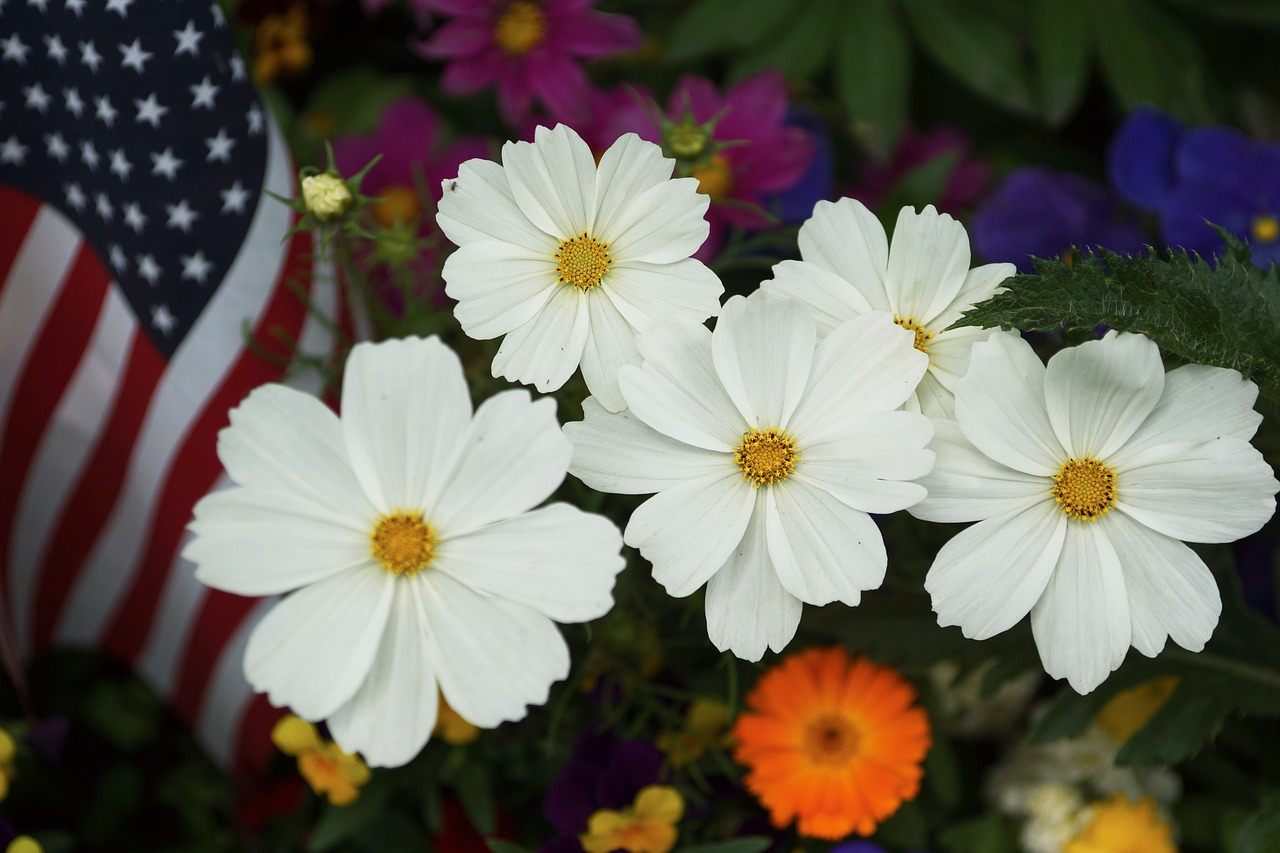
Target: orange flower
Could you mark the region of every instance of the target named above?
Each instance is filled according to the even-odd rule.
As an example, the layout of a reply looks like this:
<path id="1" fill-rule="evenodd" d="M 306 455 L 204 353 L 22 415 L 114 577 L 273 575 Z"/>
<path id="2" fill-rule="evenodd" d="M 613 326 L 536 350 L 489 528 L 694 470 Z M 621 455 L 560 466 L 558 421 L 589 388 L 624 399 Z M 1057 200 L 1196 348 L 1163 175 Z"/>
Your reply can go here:
<path id="1" fill-rule="evenodd" d="M 922 761 L 931 744 L 929 721 L 923 710 L 913 704 L 917 696 L 912 686 L 894 671 L 849 654 L 838 648 L 812 649 L 789 656 L 762 676 L 745 701 L 752 711 L 741 714 L 734 728 L 736 760 L 750 768 L 744 783 L 769 812 L 772 823 L 780 829 L 797 818 L 799 835 L 835 840 L 855 832 L 866 836 L 919 791 Z"/>

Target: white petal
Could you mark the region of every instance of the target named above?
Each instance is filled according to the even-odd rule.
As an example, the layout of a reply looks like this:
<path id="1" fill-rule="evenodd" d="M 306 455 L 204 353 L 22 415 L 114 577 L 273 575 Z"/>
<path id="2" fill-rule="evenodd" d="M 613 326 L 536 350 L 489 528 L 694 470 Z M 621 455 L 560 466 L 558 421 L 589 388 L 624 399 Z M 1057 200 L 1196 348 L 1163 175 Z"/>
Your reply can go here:
<path id="1" fill-rule="evenodd" d="M 466 334 L 474 339 L 487 340 L 507 333 L 529 321 L 542 309 L 558 287 L 553 245 L 543 254 L 535 255 L 523 248 L 488 241 L 468 244 L 451 253 L 446 260 L 441 274 L 446 284 L 446 295 L 458 301 L 453 312 Z"/>
<path id="2" fill-rule="evenodd" d="M 975 305 L 985 301 L 1004 289 L 1004 282 L 1016 273 L 1016 265 L 1009 263 L 996 263 L 981 266 L 968 270 L 962 287 L 951 303 L 944 308 L 928 322 L 942 330 L 958 320 L 963 313 Z"/>
<path id="3" fill-rule="evenodd" d="M 836 202 L 818 201 L 811 218 L 802 225 L 798 237 L 798 245 L 803 261 L 813 263 L 845 280 L 851 288 L 858 292 L 871 310 L 895 310 L 885 288 L 885 276 L 888 265 L 889 245 L 884 229 L 877 218 L 861 202 L 848 198 L 842 198 Z M 856 297 L 847 296 L 852 302 Z"/>
<path id="4" fill-rule="evenodd" d="M 194 508 L 195 520 L 188 528 L 196 535 L 183 550 L 183 556 L 196 564 L 196 579 L 215 588 L 247 597 L 278 594 L 313 583 L 347 569 L 373 565 L 369 537 L 372 524 L 361 525 L 290 493 L 235 487 L 205 496 Z"/>
<path id="5" fill-rule="evenodd" d="M 1110 513 L 1099 522 L 1115 549 L 1123 572 L 1130 610 L 1133 646 L 1148 657 L 1154 657 L 1164 648 L 1167 636 L 1189 651 L 1201 651 L 1217 624 L 1222 608 L 1219 591 L 1211 572 L 1197 554 L 1181 542 L 1151 530 L 1127 517 L 1124 513 Z"/>
<path id="6" fill-rule="evenodd" d="M 505 721 L 521 720 L 527 713 L 527 706 L 545 704 L 552 682 L 565 678 L 569 671 L 569 655 L 565 641 L 551 620 L 527 607 L 502 599 L 481 595 L 440 572 L 423 578 L 428 582 L 422 596 L 423 608 L 434 642 L 429 652 L 445 699 L 457 713 L 477 727 L 492 728 Z"/>
<path id="7" fill-rule="evenodd" d="M 437 222 L 447 237 L 459 246 L 482 241 L 496 241 L 520 246 L 529 251 L 540 252 L 547 246 L 550 233 L 535 226 L 516 203 L 505 170 L 496 163 L 481 159 L 472 159 L 461 164 L 457 179 L 451 182 L 451 190 L 444 193 L 438 205 Z M 553 249 L 557 240 L 551 239 Z"/>
<path id="8" fill-rule="evenodd" d="M 743 537 L 755 502 L 755 490 L 745 481 L 735 466 L 725 474 L 700 477 L 659 493 L 642 504 L 633 512 L 624 534 L 625 543 L 638 549 L 653 566 L 653 576 L 673 597 L 685 597 L 701 587 L 724 562 Z"/>
<path id="9" fill-rule="evenodd" d="M 709 580 L 705 600 L 705 609 L 709 638 L 719 651 L 730 651 L 743 660 L 759 661 L 767 648 L 780 653 L 795 635 L 801 618 L 802 603 L 780 584 L 769 557 L 762 508 L 757 508 L 740 543 L 731 553 L 725 563 Z"/>
<path id="10" fill-rule="evenodd" d="M 1249 441 L 1262 421 L 1262 415 L 1252 409 L 1259 393 L 1257 386 L 1234 370 L 1193 364 L 1176 368 L 1165 375 L 1164 393 L 1151 413 L 1127 442 L 1109 461 L 1121 466 L 1129 456 L 1162 444 L 1209 441 L 1224 436 Z"/>
<path id="11" fill-rule="evenodd" d="M 239 485 L 293 494 L 330 510 L 338 517 L 356 520 L 375 517 L 376 511 L 360 487 L 343 441 L 342 428 L 337 416 L 318 399 L 281 385 L 273 384 L 258 387 L 238 406 L 230 411 L 230 426 L 218 432 L 217 453 L 231 479 Z"/>
<path id="12" fill-rule="evenodd" d="M 769 488 L 766 500 L 766 525 L 769 553 L 778 577 L 784 588 L 803 602 L 818 605 L 839 601 L 851 606 L 858 604 L 862 591 L 877 588 L 884 581 L 888 555 L 879 529 L 866 513 L 849 507 L 825 492 L 793 478 Z"/>
<path id="13" fill-rule="evenodd" d="M 513 601 L 560 622 L 583 622 L 603 616 L 613 605 L 612 591 L 615 577 L 624 568 L 621 533 L 613 523 L 602 516 L 586 513 L 566 504 L 556 503 L 442 542 L 432 569 L 446 574 L 478 592 Z"/>
<path id="14" fill-rule="evenodd" d="M 673 314 L 698 323 L 719 313 L 723 286 L 714 272 L 695 259 L 689 258 L 668 264 L 654 264 L 636 261 L 615 263 L 602 280 L 601 287 L 632 326 L 642 331 L 650 320 Z"/>
<path id="15" fill-rule="evenodd" d="M 572 446 L 559 428 L 554 400 L 546 397 L 532 402 L 526 389 L 518 389 L 499 393 L 484 402 L 477 411 L 469 429 L 462 432 L 463 445 L 456 465 L 435 506 L 428 507 L 429 518 L 444 538 L 462 535 L 497 520 L 511 518 L 543 502 L 562 482 L 572 455 Z"/>
<path id="16" fill-rule="evenodd" d="M 558 125 L 552 131 L 542 126 L 536 129 L 534 142 L 506 142 L 502 151 L 503 164 L 514 200 L 524 214 L 537 228 L 560 239 L 566 239 L 586 231 L 593 232 L 596 203 L 596 165 L 590 149 L 574 130 L 565 125 Z"/>
<path id="17" fill-rule="evenodd" d="M 928 342 L 929 374 L 945 388 L 953 394 L 958 380 L 968 372 L 974 345 L 989 338 L 993 330 L 968 327 L 939 332 Z"/>
<path id="18" fill-rule="evenodd" d="M 934 452 L 924 449 L 933 435 L 933 426 L 927 418 L 915 413 L 895 411 L 891 412 L 869 412 L 849 423 L 844 438 L 815 445 L 804 445 L 793 477 L 821 489 L 852 508 L 873 513 L 891 513 L 915 504 L 926 495 L 922 485 L 908 481 L 923 477 L 933 466 Z"/>
<path id="19" fill-rule="evenodd" d="M 632 413 L 644 423 L 678 441 L 711 450 L 732 452 L 746 430 L 746 423 L 729 397 L 713 366 L 711 333 L 700 324 L 671 317 L 666 322 L 649 324 L 636 341 L 644 361 L 640 368 L 627 367 L 620 370 L 620 385 Z"/>
<path id="20" fill-rule="evenodd" d="M 912 515 L 923 520 L 937 522 L 964 522 L 981 520 L 1019 511 L 1045 499 L 1052 486 L 1052 480 L 1023 473 L 999 464 L 976 449 L 953 421 L 934 421 L 935 432 L 930 448 L 936 453 L 936 460 L 931 472 L 918 482 L 929 492 L 924 500 L 908 509 Z"/>
<path id="21" fill-rule="evenodd" d="M 710 226 L 705 217 L 711 197 L 697 191 L 698 182 L 692 178 L 680 178 L 663 182 L 644 191 L 621 214 L 609 232 L 600 231 L 614 257 L 620 260 L 661 264 L 672 263 L 692 256 L 707 238 Z"/>
<path id="22" fill-rule="evenodd" d="M 1076 693 L 1088 694 L 1122 663 L 1130 644 L 1131 632 L 1129 608 L 1124 578 L 1117 554 L 1103 528 L 1096 523 L 1074 522 L 1069 524 L 1058 564 L 1043 595 L 1032 610 L 1031 621 L 1036 642 L 1045 671 L 1054 678 L 1066 678 Z"/>
<path id="23" fill-rule="evenodd" d="M 1257 531 L 1274 514 L 1277 483 L 1271 467 L 1253 446 L 1238 439 L 1226 437 L 1199 444 L 1177 444 L 1161 445 L 1126 458 L 1124 468 L 1117 468 L 1117 508 L 1150 528 L 1180 540 L 1194 542 L 1230 542 Z"/>
<path id="24" fill-rule="evenodd" d="M 903 410 L 920 413 L 932 419 L 955 420 L 955 402 L 954 393 L 946 388 L 937 380 L 935 372 L 931 368 L 923 375 L 912 396 L 903 405 Z"/>
<path id="25" fill-rule="evenodd" d="M 570 285 L 557 285 L 547 302 L 530 321 L 510 332 L 504 339 L 492 364 L 493 375 L 536 387 L 539 391 L 546 393 L 561 388 L 579 365 L 589 331 L 589 312 L 584 295 Z"/>
<path id="26" fill-rule="evenodd" d="M 469 393 L 459 357 L 436 337 L 425 339 L 412 338 L 356 345 L 346 363 L 342 396 L 342 427 L 347 450 L 363 489 L 381 512 L 425 507 L 438 494 L 451 470 L 472 413 Z"/>
<path id="27" fill-rule="evenodd" d="M 676 161 L 664 157 L 658 145 L 642 139 L 634 133 L 627 133 L 617 139 L 601 156 L 596 175 L 596 191 L 597 209 L 595 217 L 595 230 L 600 235 L 612 235 L 618 232 L 617 224 L 644 191 L 670 180 Z"/>
<path id="28" fill-rule="evenodd" d="M 584 297 L 589 313 L 589 332 L 581 359 L 582 375 L 592 396 L 609 411 L 620 411 L 628 407 L 618 383 L 618 372 L 623 365 L 640 365 L 641 358 L 635 341 L 636 331 L 621 315 L 605 293 L 592 291 Z"/>
<path id="29" fill-rule="evenodd" d="M 784 260 L 772 268 L 773 279 L 763 282 L 760 287 L 762 291 L 778 298 L 795 299 L 808 307 L 816 323 L 819 336 L 825 336 L 844 321 L 873 310 L 888 310 L 887 303 L 874 309 L 861 292 L 848 281 L 814 263 L 804 261 Z"/>
<path id="30" fill-rule="evenodd" d="M 912 333 L 893 323 L 887 313 L 873 312 L 847 321 L 821 341 L 816 349 L 808 386 L 790 421 L 790 428 L 802 443 L 818 443 L 844 437 L 846 423 L 870 411 L 886 411 L 898 408 L 909 397 L 927 368 L 927 356 L 914 347 Z"/>
<path id="31" fill-rule="evenodd" d="M 1015 332 L 993 332 L 986 341 L 973 345 L 970 369 L 956 386 L 956 410 L 957 422 L 967 438 L 988 457 L 1006 466 L 1032 475 L 1049 476 L 1058 473 L 1066 455 L 1052 428 L 1046 409 L 1044 392 L 1045 368 L 1030 346 Z"/>
<path id="32" fill-rule="evenodd" d="M 297 716 L 314 722 L 328 717 L 352 697 L 369 674 L 387 622 L 397 577 L 380 569 L 359 569 L 338 574 L 296 591 L 271 608 L 251 633 L 245 653 L 245 677 L 257 692 L 267 692 L 269 701 L 276 706 L 289 706 Z"/>
<path id="33" fill-rule="evenodd" d="M 904 317 L 913 317 L 917 322 L 928 326 L 954 301 L 964 285 L 969 270 L 970 258 L 969 242 L 964 227 L 947 214 L 939 214 L 932 205 L 927 205 L 918 215 L 911 206 L 902 208 L 896 223 L 889 255 L 885 287 L 895 312 Z"/>
<path id="34" fill-rule="evenodd" d="M 724 452 L 704 450 L 672 439 L 641 422 L 629 411 L 608 413 L 592 397 L 583 402 L 584 421 L 565 424 L 563 430 L 575 447 L 569 472 L 597 491 L 619 494 L 649 494 L 665 490 L 688 480 L 723 472 L 734 463 Z"/>
<path id="35" fill-rule="evenodd" d="M 716 372 L 730 397 L 748 424 L 758 428 L 774 427 L 785 428 L 805 389 L 813 362 L 816 337 L 815 325 L 806 308 L 794 300 L 778 300 L 758 291 L 749 298 L 736 296 L 726 302 L 712 338 L 712 354 Z"/>
<path id="36" fill-rule="evenodd" d="M 346 752 L 360 752 L 368 765 L 376 767 L 394 767 L 406 764 L 419 753 L 428 740 L 435 725 L 439 703 L 439 690 L 430 660 L 426 619 L 418 601 L 417 590 L 420 585 L 415 579 L 403 578 L 398 582 L 387 626 L 369 675 L 353 697 L 325 721 L 335 741 Z"/>
<path id="37" fill-rule="evenodd" d="M 1143 335 L 1113 333 L 1103 340 L 1087 342 L 1059 352 L 1050 359 L 1045 376 L 1045 398 L 1050 419 L 1057 437 L 1072 458 L 1092 457 L 1106 460 L 1123 445 L 1151 412 L 1162 394 L 1164 371 L 1157 346 Z"/>
<path id="38" fill-rule="evenodd" d="M 1052 501 L 1045 500 L 1029 507 L 987 519 L 960 532 L 942 547 L 928 573 L 925 583 L 941 626 L 959 625 L 964 635 L 972 639 L 987 639 L 1013 627 L 1030 611 L 1043 592 L 1058 560 L 1066 534 L 1067 519 Z"/>

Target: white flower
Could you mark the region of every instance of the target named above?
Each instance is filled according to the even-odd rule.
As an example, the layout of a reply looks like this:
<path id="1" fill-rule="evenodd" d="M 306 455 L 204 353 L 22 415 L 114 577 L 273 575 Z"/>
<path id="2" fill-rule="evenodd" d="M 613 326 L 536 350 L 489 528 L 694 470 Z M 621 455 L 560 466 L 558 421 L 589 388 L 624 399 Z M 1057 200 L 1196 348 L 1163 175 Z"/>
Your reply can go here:
<path id="1" fill-rule="evenodd" d="M 880 221 L 857 200 L 845 198 L 834 203 L 821 200 L 798 234 L 802 261 L 784 261 L 773 268 L 774 279 L 761 285 L 767 292 L 800 300 L 810 307 L 823 335 L 847 319 L 872 311 L 889 311 L 899 324 L 915 333 L 915 346 L 929 356 L 929 369 L 906 408 L 951 417 L 955 384 L 968 368 L 970 347 L 991 332 L 971 327 L 945 331 L 968 308 L 993 296 L 1016 270 L 1011 263 L 990 264 L 970 269 L 969 241 L 964 227 L 947 214 L 939 214 L 930 204 L 918 214 L 908 206 L 899 211 L 891 248 Z"/>
<path id="2" fill-rule="evenodd" d="M 1252 408 L 1258 389 L 1234 371 L 1193 364 L 1165 374 L 1157 346 L 1142 335 L 1116 334 L 1057 353 L 1045 367 L 1018 334 L 998 332 L 973 348 L 972 366 L 956 387 L 956 422 L 936 422 L 936 469 L 922 481 L 930 495 L 910 511 L 920 519 L 946 522 L 980 521 L 951 539 L 938 554 L 925 582 L 941 625 L 959 625 L 966 636 L 982 640 L 1011 628 L 1028 612 L 1045 671 L 1086 694 L 1122 663 L 1130 644 L 1147 656 L 1156 656 L 1169 638 L 1186 649 L 1199 651 L 1211 635 L 1222 608 L 1217 586 L 1203 561 L 1182 542 L 1229 542 L 1259 529 L 1274 512 L 1277 483 L 1267 462 L 1248 442 L 1262 419 Z"/>
<path id="3" fill-rule="evenodd" d="M 639 363 L 634 336 L 651 319 L 672 313 L 699 322 L 718 313 L 722 286 L 716 276 L 692 256 L 708 235 L 707 196 L 698 193 L 695 178 L 670 179 L 676 161 L 663 158 L 659 147 L 632 134 L 623 135 L 602 155 L 598 168 L 589 148 L 574 131 L 562 124 L 551 131 L 539 126 L 533 143 L 507 142 L 502 149 L 503 165 L 479 159 L 462 163 L 457 180 L 446 181 L 437 220 L 444 233 L 460 248 L 449 256 L 442 271 L 448 295 L 459 301 L 454 313 L 467 335 L 481 340 L 506 335 L 492 364 L 493 374 L 549 392 L 562 386 L 580 364 L 588 388 L 601 404 L 614 412 L 624 407 L 616 380 L 620 366 Z"/>
<path id="4" fill-rule="evenodd" d="M 779 652 L 795 634 L 803 602 L 857 604 L 862 591 L 880 586 L 886 569 L 886 552 L 879 530 L 867 513 L 890 513 L 920 500 L 925 491 L 911 480 L 929 471 L 931 424 L 920 414 L 896 411 L 924 372 L 926 358 L 911 346 L 911 336 L 882 314 L 861 316 L 817 343 L 814 323 L 803 305 L 759 294 L 729 299 L 713 333 L 688 320 L 651 325 L 639 338 L 643 366 L 623 368 L 620 385 L 630 410 L 611 415 L 589 398 L 584 404 L 585 421 L 564 426 L 575 447 L 571 472 L 596 490 L 626 494 L 657 493 L 633 512 L 623 538 L 653 564 L 653 575 L 673 597 L 687 596 L 705 584 L 708 631 L 713 644 L 749 660 L 759 660 L 767 646 Z"/>
<path id="5" fill-rule="evenodd" d="M 613 580 L 622 567 L 620 532 L 611 522 L 560 503 L 533 510 L 561 484 L 573 449 L 556 424 L 554 400 L 531 401 L 524 389 L 499 393 L 473 413 L 460 361 L 439 339 L 431 338 L 358 345 L 346 364 L 341 420 L 318 400 L 276 384 L 259 388 L 231 413 L 231 426 L 220 433 L 218 452 L 235 486 L 200 501 L 184 556 L 197 564 L 197 578 L 211 586 L 248 597 L 295 591 L 269 611 L 251 634 L 245 658 L 245 673 L 253 687 L 308 721 L 325 720 L 343 750 L 362 752 L 370 765 L 402 765 L 422 749 L 435 723 L 440 693 L 463 718 L 483 728 L 524 717 L 527 705 L 544 703 L 551 683 L 568 675 L 568 647 L 552 621 L 579 622 L 599 617 L 611 609 Z"/>

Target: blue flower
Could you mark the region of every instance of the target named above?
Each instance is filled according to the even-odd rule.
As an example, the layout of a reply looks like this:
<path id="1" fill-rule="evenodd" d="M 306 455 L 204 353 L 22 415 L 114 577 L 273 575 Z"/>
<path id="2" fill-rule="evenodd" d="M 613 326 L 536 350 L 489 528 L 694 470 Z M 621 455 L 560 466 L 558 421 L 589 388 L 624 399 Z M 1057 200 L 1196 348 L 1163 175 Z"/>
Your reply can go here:
<path id="1" fill-rule="evenodd" d="M 1110 182 L 1122 197 L 1140 208 L 1157 209 L 1163 205 L 1178 183 L 1174 162 L 1176 149 L 1185 131 L 1182 125 L 1171 116 L 1151 109 L 1138 109 L 1119 128 L 1109 147 L 1108 156 L 1108 174 Z"/>

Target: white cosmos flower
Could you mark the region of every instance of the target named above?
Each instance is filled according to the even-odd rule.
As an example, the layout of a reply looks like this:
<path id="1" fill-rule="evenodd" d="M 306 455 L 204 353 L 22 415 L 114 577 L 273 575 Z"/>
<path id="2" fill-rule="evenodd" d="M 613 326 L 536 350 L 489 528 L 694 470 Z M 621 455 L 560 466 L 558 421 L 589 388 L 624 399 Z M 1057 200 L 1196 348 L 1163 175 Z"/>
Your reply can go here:
<path id="1" fill-rule="evenodd" d="M 717 313 L 723 288 L 716 275 L 692 257 L 710 230 L 704 215 L 710 202 L 694 178 L 671 179 L 675 161 L 663 157 L 659 146 L 626 133 L 603 153 L 598 168 L 589 147 L 572 129 L 562 125 L 550 130 L 539 126 L 533 143 L 507 142 L 502 149 L 502 165 L 479 159 L 463 162 L 456 180 L 445 182 L 437 220 L 444 233 L 460 248 L 448 257 L 442 272 L 448 295 L 459 301 L 454 313 L 467 335 L 481 340 L 506 335 L 492 364 L 493 374 L 549 392 L 562 386 L 580 364 L 589 392 L 614 412 L 624 407 L 616 380 L 621 365 L 639 363 L 634 336 L 650 319 L 671 314 L 701 322 Z"/>
<path id="2" fill-rule="evenodd" d="M 804 305 L 758 293 L 728 300 L 713 334 L 691 320 L 654 323 L 638 337 L 644 364 L 621 370 L 621 385 L 629 410 L 611 415 L 589 397 L 584 403 L 585 421 L 564 425 L 575 449 L 570 471 L 596 490 L 630 494 L 657 493 L 633 512 L 623 538 L 653 564 L 653 575 L 672 596 L 684 597 L 707 584 L 705 604 L 710 640 L 748 660 L 760 660 L 767 646 L 778 652 L 794 637 L 803 602 L 857 604 L 861 593 L 883 582 L 887 556 L 880 532 L 868 513 L 891 513 L 921 500 L 925 490 L 911 481 L 930 470 L 933 454 L 925 449 L 933 430 L 926 416 L 897 410 L 919 380 L 927 360 L 886 314 L 865 314 L 816 343 L 815 325 Z"/>
<path id="3" fill-rule="evenodd" d="M 929 356 L 929 369 L 906 407 L 935 416 L 952 416 L 955 383 L 968 369 L 970 346 L 988 336 L 990 331 L 969 327 L 946 331 L 968 308 L 993 296 L 1016 270 L 1012 263 L 990 264 L 970 269 L 970 247 L 965 227 L 946 214 L 939 214 L 931 204 L 918 214 L 909 206 L 899 212 L 891 248 L 880 221 L 858 201 L 844 197 L 835 203 L 821 200 L 798 234 L 802 261 L 785 260 L 773 268 L 774 279 L 761 285 L 767 292 L 800 300 L 810 307 L 823 335 L 844 321 L 870 311 L 889 311 L 899 324 L 915 333 L 915 346 Z"/>
<path id="4" fill-rule="evenodd" d="M 1262 418 L 1252 408 L 1258 390 L 1235 371 L 1191 364 L 1165 374 L 1157 346 L 1143 335 L 1115 334 L 1055 354 L 1046 367 L 1017 333 L 997 332 L 973 348 L 972 366 L 956 387 L 956 422 L 936 421 L 937 467 L 923 481 L 929 497 L 909 510 L 920 519 L 944 522 L 980 521 L 952 538 L 939 552 L 925 582 L 941 625 L 959 625 L 966 636 L 982 640 L 1009 629 L 1028 614 L 1045 671 L 1086 694 L 1121 664 L 1131 644 L 1146 656 L 1158 655 L 1168 638 L 1192 652 L 1204 648 L 1222 609 L 1217 585 L 1203 561 L 1181 541 L 1227 543 L 1258 530 L 1274 512 L 1277 484 L 1270 467 L 1249 443 Z"/>
<path id="5" fill-rule="evenodd" d="M 568 649 L 554 623 L 593 620 L 611 609 L 613 580 L 622 567 L 620 532 L 610 521 L 558 502 L 533 510 L 560 485 L 573 450 L 558 427 L 553 399 L 531 402 L 527 390 L 503 391 L 472 411 L 460 361 L 438 338 L 358 345 L 346 363 L 341 420 L 318 400 L 276 384 L 259 388 L 231 413 L 231 425 L 219 434 L 218 452 L 235 486 L 200 500 L 184 556 L 197 564 L 197 578 L 215 588 L 250 597 L 294 592 L 273 607 L 251 633 L 244 662 L 251 686 L 308 721 L 326 720 L 336 741 L 346 751 L 361 751 L 371 765 L 395 766 L 409 761 L 425 744 L 435 723 L 440 693 L 463 718 L 483 728 L 524 717 L 527 705 L 545 703 L 551 683 L 568 675 Z"/>

